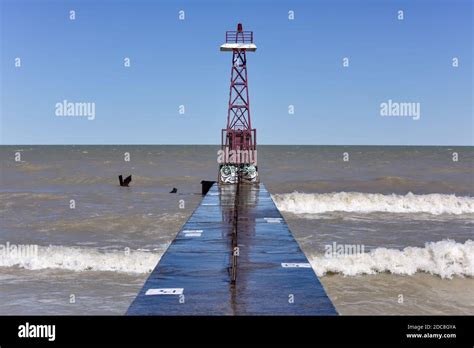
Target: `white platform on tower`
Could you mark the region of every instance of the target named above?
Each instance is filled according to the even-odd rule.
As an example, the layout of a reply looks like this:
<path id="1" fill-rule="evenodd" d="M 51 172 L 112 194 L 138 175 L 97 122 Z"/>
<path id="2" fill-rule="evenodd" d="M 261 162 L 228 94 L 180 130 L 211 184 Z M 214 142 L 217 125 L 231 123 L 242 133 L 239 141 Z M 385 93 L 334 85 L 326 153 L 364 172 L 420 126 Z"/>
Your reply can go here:
<path id="1" fill-rule="evenodd" d="M 220 48 L 221 51 L 231 51 L 235 49 L 244 49 L 251 52 L 255 52 L 257 48 L 255 44 L 251 43 L 226 43 L 220 46 Z"/>

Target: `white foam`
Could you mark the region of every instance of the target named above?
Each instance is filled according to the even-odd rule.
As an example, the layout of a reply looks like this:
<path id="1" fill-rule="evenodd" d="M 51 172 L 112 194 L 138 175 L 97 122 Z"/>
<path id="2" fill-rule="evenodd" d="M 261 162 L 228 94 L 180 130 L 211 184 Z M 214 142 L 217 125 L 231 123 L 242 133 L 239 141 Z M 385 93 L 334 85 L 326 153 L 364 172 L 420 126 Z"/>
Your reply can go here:
<path id="1" fill-rule="evenodd" d="M 443 214 L 455 214 L 474 213 L 474 197 L 459 197 L 453 194 L 433 194 L 417 195 L 410 193 L 403 195 L 398 195 L 394 194 L 388 195 L 367 193 L 349 192 L 327 193 L 319 194 L 301 193 L 296 192 L 287 194 L 275 194 L 273 198 L 279 210 L 299 214 L 314 214 L 337 211 L 350 212 L 360 212 L 364 213 L 375 212 L 406 213 L 428 213 L 436 215 Z"/>
<path id="2" fill-rule="evenodd" d="M 163 245 L 161 252 L 129 251 L 124 250 L 108 251 L 103 251 L 93 248 L 54 246 L 44 247 L 39 245 L 36 253 L 30 254 L 10 252 L 4 252 L 0 253 L 0 267 L 18 267 L 32 270 L 51 269 L 60 269 L 74 271 L 107 271 L 129 273 L 148 273 L 152 271 L 160 259 L 163 253 L 166 249 L 166 245 Z"/>
<path id="3" fill-rule="evenodd" d="M 389 272 L 393 274 L 406 275 L 412 275 L 418 272 L 424 272 L 444 278 L 450 279 L 454 276 L 467 277 L 474 277 L 474 241 L 468 240 L 464 244 L 456 242 L 452 240 L 444 240 L 442 241 L 425 243 L 425 247 L 407 247 L 402 250 L 382 248 L 377 248 L 367 253 L 352 255 L 332 257 L 324 256 L 315 256 L 309 259 L 312 266 L 318 276 L 322 276 L 328 273 L 338 273 L 347 276 L 353 276 L 365 274 L 374 274 L 384 272 Z"/>

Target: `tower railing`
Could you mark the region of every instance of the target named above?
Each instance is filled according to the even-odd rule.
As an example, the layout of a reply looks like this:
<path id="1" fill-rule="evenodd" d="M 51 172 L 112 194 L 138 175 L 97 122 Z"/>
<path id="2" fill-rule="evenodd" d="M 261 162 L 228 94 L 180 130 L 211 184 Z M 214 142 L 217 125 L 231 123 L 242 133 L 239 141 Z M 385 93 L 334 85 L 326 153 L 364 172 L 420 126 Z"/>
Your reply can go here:
<path id="1" fill-rule="evenodd" d="M 240 31 L 242 32 L 236 31 L 226 31 L 226 43 L 253 43 L 253 31 Z"/>

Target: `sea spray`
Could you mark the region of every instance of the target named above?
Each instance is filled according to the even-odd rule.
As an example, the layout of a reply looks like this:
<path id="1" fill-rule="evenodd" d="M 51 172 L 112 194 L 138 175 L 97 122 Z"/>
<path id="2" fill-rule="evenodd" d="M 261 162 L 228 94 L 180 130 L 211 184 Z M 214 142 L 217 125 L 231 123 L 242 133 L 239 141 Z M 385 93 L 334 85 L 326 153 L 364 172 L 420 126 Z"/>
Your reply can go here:
<path id="1" fill-rule="evenodd" d="M 312 266 L 318 276 L 323 276 L 329 273 L 337 273 L 346 276 L 354 276 L 366 274 L 373 274 L 385 272 L 401 275 L 412 275 L 418 272 L 424 272 L 438 276 L 443 279 L 451 279 L 455 276 L 466 277 L 474 277 L 474 241 L 468 240 L 464 243 L 459 243 L 449 239 L 436 242 L 426 242 L 424 247 L 407 247 L 402 250 L 383 248 L 379 247 L 366 253 L 336 257 L 328 257 L 324 255 L 313 256 L 309 258 Z"/>
<path id="2" fill-rule="evenodd" d="M 286 194 L 276 194 L 272 196 L 279 210 L 296 214 L 317 214 L 336 211 L 368 213 L 373 212 L 404 213 L 427 213 L 435 215 L 444 214 L 457 214 L 474 213 L 474 197 L 460 197 L 453 194 L 430 194 L 418 195 L 411 193 L 404 195 L 393 194 L 389 195 L 368 193 L 350 192 L 324 193 L 304 193 L 295 192 Z"/>
<path id="3" fill-rule="evenodd" d="M 6 253 L 0 254 L 0 267 L 18 267 L 31 270 L 52 269 L 59 269 L 73 271 L 107 271 L 125 273 L 147 273 L 151 272 L 160 259 L 168 244 L 163 244 L 156 252 L 134 251 L 126 250 L 103 251 L 94 248 L 72 247 L 60 246 L 38 247 L 36 255 L 28 255 L 17 253 Z"/>

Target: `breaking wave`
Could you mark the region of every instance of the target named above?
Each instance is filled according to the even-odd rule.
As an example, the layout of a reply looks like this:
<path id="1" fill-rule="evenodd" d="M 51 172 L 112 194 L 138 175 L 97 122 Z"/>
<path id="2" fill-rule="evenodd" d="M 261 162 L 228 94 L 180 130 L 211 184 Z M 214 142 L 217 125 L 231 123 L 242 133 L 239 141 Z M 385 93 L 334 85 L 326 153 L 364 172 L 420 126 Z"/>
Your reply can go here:
<path id="1" fill-rule="evenodd" d="M 106 271 L 126 273 L 148 273 L 152 271 L 160 259 L 167 246 L 164 245 L 153 252 L 137 251 L 131 251 L 127 253 L 126 250 L 102 251 L 98 249 L 60 246 L 51 246 L 47 247 L 39 246 L 29 246 L 29 249 L 17 247 L 0 250 L 0 267 L 18 267 L 31 270 L 54 269 L 58 269 L 74 271 Z"/>
<path id="2" fill-rule="evenodd" d="M 368 213 L 373 212 L 406 213 L 428 213 L 436 215 L 443 214 L 453 214 L 457 215 L 467 213 L 474 213 L 474 197 L 459 197 L 453 194 L 428 194 L 418 195 L 411 193 L 404 195 L 393 194 L 389 195 L 368 193 L 350 192 L 324 193 L 320 194 L 316 193 L 303 193 L 296 192 L 287 194 L 274 194 L 273 198 L 279 210 L 299 214 L 315 214 L 335 211 Z"/>
<path id="3" fill-rule="evenodd" d="M 423 272 L 438 276 L 444 279 L 451 279 L 455 276 L 466 277 L 474 277 L 474 241 L 468 240 L 464 244 L 456 242 L 452 240 L 445 240 L 441 241 L 425 243 L 425 247 L 407 247 L 402 250 L 382 248 L 377 248 L 367 253 L 363 253 L 352 255 L 334 257 L 326 256 L 314 256 L 310 258 L 311 265 L 318 276 L 323 276 L 329 273 L 337 273 L 346 276 L 353 276 L 367 274 L 373 274 L 385 272 L 401 275 L 412 275 L 418 272 Z"/>

